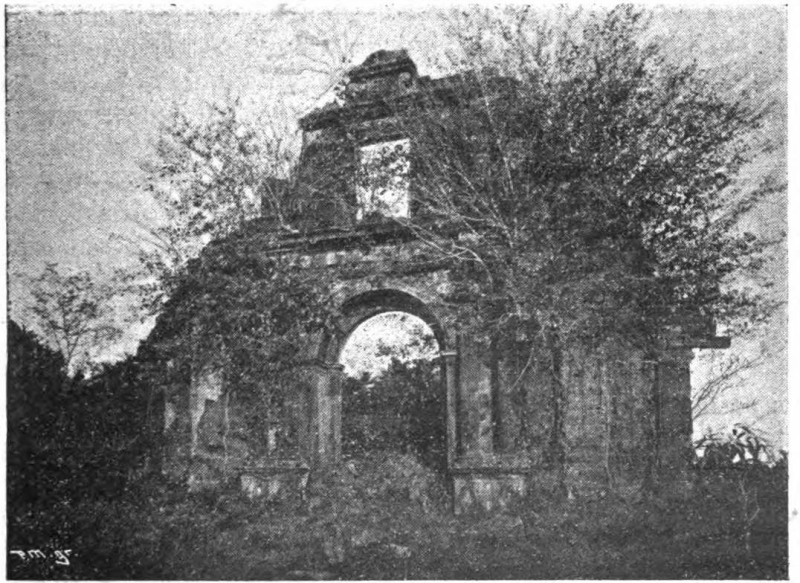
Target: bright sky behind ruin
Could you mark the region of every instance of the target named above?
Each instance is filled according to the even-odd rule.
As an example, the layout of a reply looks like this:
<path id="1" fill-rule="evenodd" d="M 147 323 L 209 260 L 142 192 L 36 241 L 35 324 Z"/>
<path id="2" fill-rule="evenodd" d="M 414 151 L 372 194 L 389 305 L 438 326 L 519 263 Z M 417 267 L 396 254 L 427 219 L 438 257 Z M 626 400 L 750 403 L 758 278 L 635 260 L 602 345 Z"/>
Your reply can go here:
<path id="1" fill-rule="evenodd" d="M 329 77 L 311 70 L 297 51 L 314 52 L 312 34 L 334 33 L 341 44 L 354 43 L 350 65 L 359 63 L 373 50 L 406 48 L 422 74 L 445 74 L 449 45 L 443 41 L 443 22 L 433 12 L 328 13 L 316 33 L 313 24 L 319 12 L 294 13 L 284 5 L 277 11 L 256 13 L 119 10 L 81 12 L 8 8 L 6 40 L 7 88 L 7 228 L 10 316 L 24 321 L 20 308 L 28 298 L 20 274 L 37 275 L 48 261 L 97 273 L 134 262 L 133 250 L 119 238 L 137 239 L 139 224 L 152 224 L 158 216 L 139 187 L 144 176 L 139 163 L 151 158 L 159 126 L 176 105 L 189 113 L 200 111 L 208 102 L 239 96 L 245 113 L 254 116 L 266 109 L 273 115 L 288 115 L 287 125 L 311 108 L 329 87 Z M 702 19 L 693 9 L 659 11 L 652 28 L 672 59 L 693 59 L 720 79 L 747 79 L 763 91 L 764 98 L 785 104 L 786 13 L 778 7 L 743 9 L 703 9 Z M 756 380 L 769 396 L 754 415 L 780 441 L 785 441 L 786 401 L 785 321 L 781 320 L 772 340 L 776 359 Z M 749 227 L 771 235 L 786 229 L 785 199 L 769 203 L 751 218 Z M 754 177 L 770 171 L 785 175 L 785 140 L 777 139 L 778 149 L 749 168 Z M 124 348 L 132 352 L 148 327 L 130 330 Z M 785 115 L 772 115 L 769 130 L 785 137 Z M 786 293 L 783 256 L 775 263 L 779 293 Z"/>

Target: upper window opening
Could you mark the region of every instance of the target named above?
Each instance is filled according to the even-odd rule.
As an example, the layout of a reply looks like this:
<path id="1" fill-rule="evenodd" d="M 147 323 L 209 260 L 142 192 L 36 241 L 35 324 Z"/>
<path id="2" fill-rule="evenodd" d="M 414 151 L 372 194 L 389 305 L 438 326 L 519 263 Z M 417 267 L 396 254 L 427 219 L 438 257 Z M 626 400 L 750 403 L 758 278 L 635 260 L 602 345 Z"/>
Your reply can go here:
<path id="1" fill-rule="evenodd" d="M 377 214 L 385 217 L 398 218 L 407 218 L 409 214 L 409 163 L 410 142 L 407 138 L 393 141 L 379 143 L 361 147 L 359 151 L 359 175 L 357 181 L 357 220 L 361 221 L 370 216 Z"/>

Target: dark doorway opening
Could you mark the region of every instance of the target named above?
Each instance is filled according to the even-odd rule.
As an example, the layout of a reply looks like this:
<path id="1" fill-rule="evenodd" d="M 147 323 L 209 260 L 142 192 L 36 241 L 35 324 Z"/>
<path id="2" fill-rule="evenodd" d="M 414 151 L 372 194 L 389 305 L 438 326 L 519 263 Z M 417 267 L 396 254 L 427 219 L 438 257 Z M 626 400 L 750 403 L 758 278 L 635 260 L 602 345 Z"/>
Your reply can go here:
<path id="1" fill-rule="evenodd" d="M 446 398 L 439 359 L 440 348 L 431 329 L 420 318 L 404 312 L 386 312 L 370 318 L 358 326 L 348 338 L 340 357 L 346 375 L 342 395 L 342 454 L 345 459 L 362 458 L 373 454 L 390 453 L 412 456 L 427 468 L 443 473 L 446 469 Z"/>

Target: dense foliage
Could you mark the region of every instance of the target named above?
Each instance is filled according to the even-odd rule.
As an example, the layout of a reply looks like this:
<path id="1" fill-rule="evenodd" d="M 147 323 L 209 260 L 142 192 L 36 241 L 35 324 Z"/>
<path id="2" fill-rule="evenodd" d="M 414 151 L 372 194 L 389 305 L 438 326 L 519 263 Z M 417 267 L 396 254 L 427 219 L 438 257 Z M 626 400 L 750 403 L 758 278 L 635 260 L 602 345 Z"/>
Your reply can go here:
<path id="1" fill-rule="evenodd" d="M 619 349 L 642 356 L 651 381 L 640 396 L 648 403 L 645 486 L 651 487 L 674 474 L 659 462 L 659 426 L 664 398 L 659 382 L 661 364 L 673 348 L 685 348 L 714 335 L 714 322 L 760 322 L 771 310 L 760 285 L 741 285 L 741 280 L 754 281 L 767 242 L 744 229 L 740 219 L 758 201 L 777 192 L 769 180 L 740 192 L 736 176 L 757 151 L 753 136 L 765 115 L 746 92 L 734 95 L 692 66 L 673 64 L 649 34 L 646 15 L 626 4 L 607 11 L 559 12 L 551 19 L 534 19 L 528 10 L 475 12 L 453 29 L 468 69 L 456 82 L 452 98 L 437 95 L 411 111 L 398 106 L 398 114 L 410 139 L 411 192 L 418 212 L 403 220 L 436 255 L 451 262 L 454 285 L 453 302 L 459 305 L 461 326 L 484 341 L 526 346 L 525 370 L 537 365 L 549 370 L 552 383 L 551 457 L 563 467 L 569 450 L 562 419 L 569 395 L 561 374 L 564 360 L 594 366 L 582 354 L 604 355 Z M 520 373 L 519 392 L 533 391 Z M 458 237 L 441 237 L 443 227 L 457 231 Z M 606 431 L 614 433 L 614 419 L 608 418 Z"/>
<path id="2" fill-rule="evenodd" d="M 137 365 L 133 359 L 106 366 L 92 378 L 70 377 L 63 372 L 61 355 L 47 348 L 31 333 L 11 322 L 9 327 L 8 408 L 8 486 L 9 502 L 14 505 L 51 505 L 59 501 L 119 495 L 128 477 L 143 463 L 153 446 L 149 417 L 155 415 L 154 404 L 148 402 L 148 393 L 139 381 Z"/>
<path id="3" fill-rule="evenodd" d="M 41 532 L 56 532 L 60 521 L 67 521 L 67 537 L 52 546 L 73 549 L 69 567 L 53 566 L 53 561 L 22 560 L 10 554 L 8 578 L 37 579 L 243 579 L 276 580 L 326 578 L 357 579 L 574 579 L 597 578 L 620 579 L 784 579 L 788 576 L 787 497 L 788 481 L 785 467 L 723 474 L 699 472 L 690 496 L 665 500 L 621 498 L 563 500 L 541 495 L 506 515 L 453 516 L 446 498 L 430 497 L 427 507 L 408 493 L 410 463 L 395 454 L 389 463 L 368 468 L 356 465 L 320 489 L 322 500 L 314 493 L 303 508 L 258 504 L 232 493 L 210 500 L 159 488 L 149 490 L 146 496 L 130 496 L 115 500 L 87 500 L 71 506 L 68 512 L 45 512 L 31 520 L 9 515 L 9 545 L 11 549 L 44 547 Z M 412 475 L 426 475 L 417 467 Z"/>
<path id="4" fill-rule="evenodd" d="M 357 379 L 348 377 L 345 382 L 342 405 L 343 431 L 342 444 L 344 456 L 358 457 L 372 451 L 389 451 L 414 454 L 429 467 L 442 471 L 445 466 L 446 445 L 445 430 L 446 424 L 445 397 L 442 391 L 441 372 L 436 364 L 426 360 L 402 361 L 394 358 L 387 370 L 374 379 L 367 378 Z"/>
<path id="5" fill-rule="evenodd" d="M 258 216 L 262 203 L 269 204 L 277 195 L 275 188 L 288 173 L 294 158 L 294 148 L 289 134 L 265 120 L 254 121 L 242 119 L 238 101 L 213 104 L 199 120 L 177 110 L 163 123 L 153 159 L 143 164 L 146 175 L 142 188 L 151 198 L 159 213 L 154 226 L 145 228 L 140 238 L 134 242 L 139 250 L 143 283 L 141 290 L 146 308 L 156 313 L 176 289 L 189 261 L 197 257 L 210 241 L 227 236 L 241 227 L 244 222 Z"/>
<path id="6" fill-rule="evenodd" d="M 213 369 L 224 370 L 226 398 L 237 404 L 245 413 L 255 437 L 264 437 L 259 442 L 267 443 L 266 435 L 286 403 L 286 397 L 297 393 L 298 376 L 293 366 L 309 359 L 308 347 L 330 326 L 333 302 L 328 282 L 312 272 L 294 268 L 291 257 L 263 256 L 257 242 L 244 233 L 215 242 L 178 278 L 175 292 L 166 305 L 151 337 L 150 349 L 156 369 L 171 361 L 190 375 Z M 186 391 L 190 379 L 186 376 L 172 386 L 175 390 Z"/>
<path id="7" fill-rule="evenodd" d="M 149 391 L 139 382 L 139 366 L 131 359 L 103 368 L 92 377 L 68 376 L 65 371 L 63 355 L 49 348 L 31 332 L 10 321 L 8 327 L 7 410 L 7 490 L 8 550 L 39 550 L 44 556 L 27 558 L 23 563 L 17 555 L 9 555 L 9 577 L 60 578 L 73 575 L 57 564 L 53 555 L 56 550 L 89 553 L 97 541 L 84 538 L 95 536 L 96 528 L 86 529 L 85 521 L 114 520 L 98 511 L 103 505 L 129 496 L 141 475 L 140 470 L 154 460 L 153 403 L 148 402 Z M 82 540 L 90 546 L 77 551 Z"/>
<path id="8" fill-rule="evenodd" d="M 32 333 L 21 328 L 13 321 L 8 322 L 7 413 L 8 434 L 7 481 L 7 498 L 10 505 L 16 505 L 28 499 L 34 500 L 47 498 L 36 491 L 58 478 L 50 476 L 46 465 L 46 453 L 53 450 L 59 443 L 58 436 L 46 435 L 41 429 L 55 427 L 58 416 L 57 400 L 63 386 L 70 382 L 63 370 L 63 356 L 47 347 Z"/>
<path id="9" fill-rule="evenodd" d="M 470 314 L 484 333 L 503 332 L 516 325 L 535 330 L 557 329 L 563 341 L 573 337 L 593 346 L 611 340 L 653 351 L 667 325 L 699 323 L 709 318 L 760 317 L 763 307 L 757 294 L 730 286 L 730 276 L 746 274 L 757 267 L 764 242 L 737 225 L 743 212 L 772 190 L 769 183 L 736 197 L 729 191 L 741 167 L 755 154 L 749 139 L 763 115 L 743 95 L 732 98 L 695 68 L 671 64 L 657 44 L 647 38 L 646 17 L 628 5 L 606 12 L 566 13 L 560 22 L 535 21 L 524 11 L 478 14 L 481 31 L 460 28 L 455 32 L 465 52 L 464 62 L 477 71 L 464 74 L 459 92 L 470 96 L 444 115 L 434 108 L 414 112 L 404 119 L 414 145 L 410 154 L 419 219 L 410 219 L 422 238 L 436 243 L 435 249 L 460 264 L 464 288 L 471 291 Z M 447 245 L 434 236 L 441 223 L 456 226 L 464 235 Z"/>

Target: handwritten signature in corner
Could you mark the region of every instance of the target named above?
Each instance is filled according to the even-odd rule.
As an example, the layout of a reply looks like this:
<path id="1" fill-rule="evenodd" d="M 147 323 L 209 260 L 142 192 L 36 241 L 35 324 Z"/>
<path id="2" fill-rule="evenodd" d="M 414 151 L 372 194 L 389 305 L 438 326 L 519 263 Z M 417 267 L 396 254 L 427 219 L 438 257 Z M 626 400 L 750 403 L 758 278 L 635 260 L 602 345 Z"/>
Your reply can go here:
<path id="1" fill-rule="evenodd" d="M 47 559 L 49 555 L 38 549 L 32 549 L 27 551 L 21 550 L 11 550 L 10 553 L 17 556 L 24 561 L 39 559 Z M 55 550 L 53 553 L 56 565 L 69 566 L 70 563 L 68 558 L 72 551 L 71 549 L 65 549 L 63 550 Z"/>

